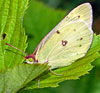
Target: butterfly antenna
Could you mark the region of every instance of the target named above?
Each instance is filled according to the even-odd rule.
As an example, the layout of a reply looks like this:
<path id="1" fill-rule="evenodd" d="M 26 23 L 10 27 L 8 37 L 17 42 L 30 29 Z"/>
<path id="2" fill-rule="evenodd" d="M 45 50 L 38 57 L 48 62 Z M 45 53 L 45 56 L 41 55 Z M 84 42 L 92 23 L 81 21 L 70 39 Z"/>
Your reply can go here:
<path id="1" fill-rule="evenodd" d="M 14 48 L 20 51 L 26 55 L 27 55 L 25 52 L 19 49 L 14 46 L 11 45 L 7 43 L 5 43 L 5 44 Z"/>

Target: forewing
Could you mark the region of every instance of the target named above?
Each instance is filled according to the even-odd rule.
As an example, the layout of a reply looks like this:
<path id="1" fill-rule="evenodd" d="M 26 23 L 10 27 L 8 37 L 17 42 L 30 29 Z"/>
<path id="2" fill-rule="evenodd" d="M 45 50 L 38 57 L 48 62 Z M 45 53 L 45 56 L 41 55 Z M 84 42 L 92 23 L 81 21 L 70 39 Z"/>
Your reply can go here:
<path id="1" fill-rule="evenodd" d="M 88 50 L 91 44 L 93 33 L 91 29 L 85 21 L 74 21 L 76 22 L 71 22 L 68 24 L 67 24 L 59 29 L 49 38 L 38 52 L 37 51 L 36 58 L 40 64 L 41 63 L 48 62 L 48 63 L 51 67 L 52 69 L 55 68 L 62 67 L 72 64 L 76 60 L 84 56 Z"/>
<path id="2" fill-rule="evenodd" d="M 36 49 L 37 52 L 41 49 L 44 44 L 49 38 L 49 37 L 53 36 L 51 35 L 53 34 L 59 29 L 65 25 L 71 22 L 82 20 L 86 22 L 91 28 L 92 24 L 92 9 L 90 4 L 89 3 L 86 3 L 82 4 L 77 7 L 70 12 L 57 26 L 51 31 L 50 30 L 50 34 L 49 32 L 46 37 L 43 37 L 45 38 L 41 41 Z"/>

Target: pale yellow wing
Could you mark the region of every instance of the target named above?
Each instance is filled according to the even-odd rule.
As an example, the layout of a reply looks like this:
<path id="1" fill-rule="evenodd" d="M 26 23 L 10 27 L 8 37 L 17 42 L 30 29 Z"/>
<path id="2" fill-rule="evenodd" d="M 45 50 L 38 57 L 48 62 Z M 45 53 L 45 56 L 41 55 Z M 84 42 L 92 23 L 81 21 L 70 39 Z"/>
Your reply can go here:
<path id="1" fill-rule="evenodd" d="M 75 8 L 61 21 L 53 30 L 48 33 L 46 37 L 44 37 L 44 38 L 39 44 L 37 48 L 38 48 L 37 51 L 37 53 L 40 49 L 49 38 L 49 37 L 53 36 L 51 35 L 57 31 L 57 30 L 70 22 L 72 22 L 82 20 L 86 22 L 91 28 L 92 24 L 92 8 L 90 4 L 89 3 L 86 3 L 82 4 Z"/>
<path id="2" fill-rule="evenodd" d="M 91 44 L 92 39 L 93 35 L 93 31 L 91 29 L 85 21 L 74 21 L 76 22 L 71 22 L 68 24 L 64 26 L 57 30 L 58 31 L 54 33 L 45 43 L 42 47 L 37 53 L 36 55 L 36 59 L 38 59 L 38 62 L 41 63 L 48 62 L 48 63 L 51 67 L 51 69 L 58 68 L 58 67 L 62 67 L 72 64 L 76 60 L 84 56 L 88 50 Z"/>

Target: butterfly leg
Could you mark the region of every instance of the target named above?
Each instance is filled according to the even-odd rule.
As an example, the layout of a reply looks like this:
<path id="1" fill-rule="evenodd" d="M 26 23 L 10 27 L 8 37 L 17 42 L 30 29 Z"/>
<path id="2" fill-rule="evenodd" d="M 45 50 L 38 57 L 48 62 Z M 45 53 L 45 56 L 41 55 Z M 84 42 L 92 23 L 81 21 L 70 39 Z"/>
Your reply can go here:
<path id="1" fill-rule="evenodd" d="M 38 81 L 38 89 L 40 85 L 40 77 L 39 76 L 37 77 Z"/>
<path id="2" fill-rule="evenodd" d="M 60 76 L 64 74 L 58 74 L 53 71 L 49 68 L 48 67 L 49 70 L 52 74 Z"/>

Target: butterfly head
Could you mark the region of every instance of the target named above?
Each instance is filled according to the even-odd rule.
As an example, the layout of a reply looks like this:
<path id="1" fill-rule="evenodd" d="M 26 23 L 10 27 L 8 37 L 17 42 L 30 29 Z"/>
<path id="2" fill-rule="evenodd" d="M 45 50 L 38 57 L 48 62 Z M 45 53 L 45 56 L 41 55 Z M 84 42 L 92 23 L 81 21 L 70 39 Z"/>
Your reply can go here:
<path id="1" fill-rule="evenodd" d="M 39 61 L 35 59 L 34 55 L 29 55 L 25 57 L 27 63 L 30 64 L 35 64 Z"/>
<path id="2" fill-rule="evenodd" d="M 33 64 L 34 62 L 33 58 L 28 58 L 30 59 L 26 59 L 26 62 L 29 64 Z"/>

